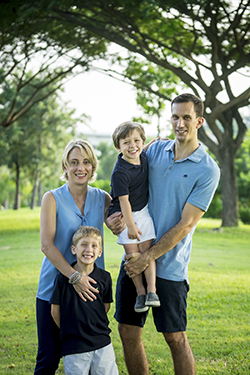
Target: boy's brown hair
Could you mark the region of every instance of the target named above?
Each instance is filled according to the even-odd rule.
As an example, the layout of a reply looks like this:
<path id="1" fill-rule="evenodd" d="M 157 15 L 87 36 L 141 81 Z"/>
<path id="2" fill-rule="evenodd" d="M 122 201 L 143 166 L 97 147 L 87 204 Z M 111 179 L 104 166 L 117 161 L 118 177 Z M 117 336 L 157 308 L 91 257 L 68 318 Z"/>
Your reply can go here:
<path id="1" fill-rule="evenodd" d="M 119 148 L 119 143 L 120 139 L 124 139 L 128 136 L 130 132 L 136 129 L 139 133 L 144 143 L 146 140 L 146 138 L 144 129 L 142 125 L 138 123 L 130 121 L 126 121 L 119 125 L 114 131 L 112 136 L 114 145 L 118 150 Z"/>

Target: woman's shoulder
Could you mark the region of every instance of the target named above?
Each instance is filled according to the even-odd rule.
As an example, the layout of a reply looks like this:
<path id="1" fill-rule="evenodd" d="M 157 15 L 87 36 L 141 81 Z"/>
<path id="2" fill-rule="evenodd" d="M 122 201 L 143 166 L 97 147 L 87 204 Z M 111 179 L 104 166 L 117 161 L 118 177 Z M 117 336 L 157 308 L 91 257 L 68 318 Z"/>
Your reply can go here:
<path id="1" fill-rule="evenodd" d="M 93 194 L 104 194 L 105 192 L 104 190 L 97 187 L 96 187 L 89 185 L 88 186 L 88 192 L 91 192 Z"/>
<path id="2" fill-rule="evenodd" d="M 105 194 L 107 193 L 103 190 L 99 188 L 88 185 L 88 192 L 87 196 L 91 197 L 91 199 L 99 199 L 97 198 L 105 199 Z"/>
<path id="3" fill-rule="evenodd" d="M 52 189 L 48 192 L 50 192 L 54 195 L 62 194 L 63 193 L 67 191 L 67 188 L 68 184 L 66 183 L 54 189 Z"/>

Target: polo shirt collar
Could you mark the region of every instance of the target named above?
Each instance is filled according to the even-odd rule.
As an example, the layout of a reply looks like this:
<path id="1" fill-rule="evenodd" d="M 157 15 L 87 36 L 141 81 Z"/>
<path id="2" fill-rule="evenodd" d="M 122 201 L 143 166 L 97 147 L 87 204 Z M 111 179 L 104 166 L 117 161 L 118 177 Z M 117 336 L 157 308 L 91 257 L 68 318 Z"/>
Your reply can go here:
<path id="1" fill-rule="evenodd" d="M 192 154 L 186 158 L 180 161 L 188 160 L 192 161 L 196 163 L 199 163 L 203 157 L 205 152 L 204 147 L 199 142 L 199 146 L 197 150 Z M 168 142 L 165 148 L 166 151 L 170 151 L 170 152 L 174 153 L 174 149 L 175 141 L 171 141 L 173 142 Z"/>
<path id="2" fill-rule="evenodd" d="M 120 165 L 124 165 L 122 166 L 127 169 L 127 170 L 135 168 L 141 168 L 142 164 L 133 164 L 128 162 L 124 159 L 122 158 L 123 154 L 121 152 L 118 156 Z M 141 159 L 141 156 L 140 157 Z"/>

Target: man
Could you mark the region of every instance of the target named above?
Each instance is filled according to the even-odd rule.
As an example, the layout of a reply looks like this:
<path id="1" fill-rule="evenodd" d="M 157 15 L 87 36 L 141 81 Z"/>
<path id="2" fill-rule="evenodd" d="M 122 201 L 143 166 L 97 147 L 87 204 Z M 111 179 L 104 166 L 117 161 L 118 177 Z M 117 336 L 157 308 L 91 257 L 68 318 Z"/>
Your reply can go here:
<path id="1" fill-rule="evenodd" d="M 191 94 L 183 94 L 176 97 L 171 104 L 171 121 L 176 140 L 159 140 L 150 145 L 147 151 L 149 170 L 149 210 L 153 218 L 156 232 L 156 241 L 150 249 L 142 254 L 126 255 L 126 263 L 122 265 L 117 283 L 115 319 L 120 323 L 118 327 L 123 346 L 126 364 L 130 375 L 148 375 L 148 363 L 142 341 L 142 331 L 146 318 L 147 313 L 135 314 L 132 309 L 135 295 L 131 278 L 143 272 L 152 260 L 156 260 L 157 274 L 157 282 L 156 287 L 162 306 L 153 309 L 154 321 L 158 332 L 162 333 L 171 351 L 176 375 L 195 375 L 195 361 L 186 334 L 186 302 L 189 285 L 187 270 L 190 258 L 193 233 L 198 222 L 208 208 L 218 184 L 220 172 L 217 165 L 198 142 L 198 129 L 204 124 L 203 111 L 204 107 L 202 101 L 197 97 Z"/>

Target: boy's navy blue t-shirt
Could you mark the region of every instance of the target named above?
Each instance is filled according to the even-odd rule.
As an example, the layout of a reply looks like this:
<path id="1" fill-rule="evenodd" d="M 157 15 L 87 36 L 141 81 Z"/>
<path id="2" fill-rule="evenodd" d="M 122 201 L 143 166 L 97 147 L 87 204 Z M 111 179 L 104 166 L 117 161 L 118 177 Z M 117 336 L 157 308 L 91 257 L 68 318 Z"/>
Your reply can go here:
<path id="1" fill-rule="evenodd" d="M 118 197 L 120 196 L 129 195 L 129 201 L 131 205 L 132 211 L 139 211 L 147 205 L 148 199 L 148 167 L 147 163 L 146 152 L 143 150 L 140 156 L 141 164 L 139 165 L 132 164 L 123 159 L 122 158 L 122 154 L 118 154 L 118 159 L 113 170 L 111 178 L 111 190 L 110 194 L 112 198 L 111 205 L 109 209 L 109 215 L 115 212 L 120 212 L 121 210 L 119 201 Z"/>
<path id="2" fill-rule="evenodd" d="M 62 356 L 72 354 L 88 352 L 102 348 L 110 344 L 111 340 L 110 335 L 109 321 L 105 309 L 104 303 L 109 303 L 113 302 L 112 295 L 112 282 L 110 274 L 106 271 L 101 269 L 95 265 L 93 272 L 89 276 L 95 280 L 98 284 L 93 284 L 94 288 L 98 288 L 99 292 L 95 294 L 97 299 L 93 301 L 88 301 L 84 302 L 79 296 L 72 285 L 68 283 L 68 279 L 60 273 L 57 276 L 53 293 L 49 303 L 53 304 L 60 305 L 60 323 L 61 353 Z M 74 266 L 76 262 L 71 265 Z"/>

